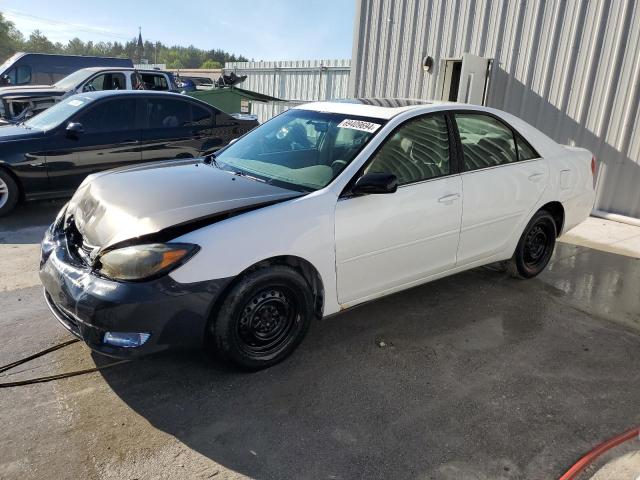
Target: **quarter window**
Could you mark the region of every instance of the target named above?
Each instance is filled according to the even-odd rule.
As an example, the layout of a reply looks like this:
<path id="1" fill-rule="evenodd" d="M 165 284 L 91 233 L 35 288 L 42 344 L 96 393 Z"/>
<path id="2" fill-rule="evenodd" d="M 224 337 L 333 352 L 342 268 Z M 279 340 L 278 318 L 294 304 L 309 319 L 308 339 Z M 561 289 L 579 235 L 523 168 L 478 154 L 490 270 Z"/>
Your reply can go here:
<path id="1" fill-rule="evenodd" d="M 518 152 L 518 159 L 521 161 L 534 159 L 539 157 L 539 155 L 530 145 L 520 134 L 516 133 L 516 140 Z"/>
<path id="2" fill-rule="evenodd" d="M 448 130 L 445 117 L 441 115 L 430 115 L 408 122 L 399 128 L 393 136 L 382 146 L 366 169 L 366 173 L 391 173 L 397 176 L 400 185 L 407 184 L 446 175 L 451 173 Z"/>
<path id="3" fill-rule="evenodd" d="M 456 121 L 463 150 L 465 170 L 473 170 L 507 164 L 517 161 L 517 153 L 513 134 L 511 130 L 498 120 L 490 116 L 479 114 L 455 114 Z"/>
<path id="4" fill-rule="evenodd" d="M 195 126 L 199 126 L 208 127 L 212 126 L 212 115 L 210 111 L 200 106 L 191 103 L 192 111 L 192 121 L 191 125 Z"/>

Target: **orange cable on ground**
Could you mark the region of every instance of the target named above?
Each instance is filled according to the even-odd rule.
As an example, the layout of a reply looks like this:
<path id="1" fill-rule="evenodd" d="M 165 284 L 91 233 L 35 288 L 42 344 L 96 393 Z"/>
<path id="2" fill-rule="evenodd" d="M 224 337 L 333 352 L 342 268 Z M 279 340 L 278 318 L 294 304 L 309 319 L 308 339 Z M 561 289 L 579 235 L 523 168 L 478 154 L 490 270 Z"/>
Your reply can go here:
<path id="1" fill-rule="evenodd" d="M 635 427 L 625 432 L 602 443 L 593 449 L 585 455 L 577 462 L 565 473 L 558 480 L 572 480 L 590 464 L 607 451 L 627 441 L 640 436 L 640 427 Z"/>

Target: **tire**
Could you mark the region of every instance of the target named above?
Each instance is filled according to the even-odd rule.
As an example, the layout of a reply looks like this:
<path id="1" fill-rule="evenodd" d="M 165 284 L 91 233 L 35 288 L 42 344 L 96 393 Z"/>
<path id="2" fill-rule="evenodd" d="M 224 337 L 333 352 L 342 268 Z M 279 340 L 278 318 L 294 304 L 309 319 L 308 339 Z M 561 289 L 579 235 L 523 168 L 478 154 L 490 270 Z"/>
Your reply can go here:
<path id="1" fill-rule="evenodd" d="M 251 272 L 242 278 L 233 286 L 210 324 L 211 343 L 217 354 L 230 363 L 247 370 L 259 370 L 279 363 L 292 353 L 304 338 L 314 316 L 313 297 L 309 285 L 297 271 L 291 267 L 276 265 Z"/>
<path id="2" fill-rule="evenodd" d="M 553 217 L 547 210 L 540 210 L 533 217 L 527 225 L 519 241 L 513 256 L 507 263 L 507 272 L 512 276 L 516 278 L 525 279 L 533 278 L 542 272 L 547 265 L 553 253 L 557 235 L 556 225 Z"/>
<path id="3" fill-rule="evenodd" d="M 8 214 L 15 208 L 20 196 L 19 188 L 16 182 L 10 174 L 4 170 L 0 169 L 0 217 Z"/>

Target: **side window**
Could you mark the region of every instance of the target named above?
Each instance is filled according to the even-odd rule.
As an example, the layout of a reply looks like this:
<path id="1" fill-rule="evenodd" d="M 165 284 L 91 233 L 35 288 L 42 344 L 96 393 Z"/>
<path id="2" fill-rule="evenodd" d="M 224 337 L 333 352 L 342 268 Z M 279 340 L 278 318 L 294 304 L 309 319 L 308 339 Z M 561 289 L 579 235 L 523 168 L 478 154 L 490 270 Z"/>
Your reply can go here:
<path id="1" fill-rule="evenodd" d="M 516 133 L 516 141 L 518 153 L 518 157 L 519 161 L 535 159 L 541 157 L 531 146 L 520 134 Z"/>
<path id="2" fill-rule="evenodd" d="M 191 103 L 192 115 L 192 119 L 190 125 L 196 126 L 207 127 L 212 127 L 212 116 L 211 112 L 207 109 L 198 105 Z"/>
<path id="3" fill-rule="evenodd" d="M 79 117 L 76 121 L 80 122 L 83 126 L 85 133 L 97 133 L 122 131 L 134 129 L 135 111 L 135 99 L 130 98 L 126 99 L 116 99 L 103 102 L 90 109 Z"/>
<path id="4" fill-rule="evenodd" d="M 473 170 L 507 164 L 517 161 L 517 156 L 513 132 L 501 122 L 493 117 L 481 114 L 455 114 L 456 121 L 463 150 L 465 170 Z"/>
<path id="5" fill-rule="evenodd" d="M 8 75 L 10 81 L 10 85 L 17 85 L 28 84 L 31 80 L 32 73 L 31 66 L 23 65 L 13 68 L 7 72 L 7 77 Z"/>
<path id="6" fill-rule="evenodd" d="M 164 75 L 149 73 L 141 73 L 140 75 L 145 86 L 145 89 L 152 90 L 165 91 L 170 90 L 165 76 Z"/>
<path id="7" fill-rule="evenodd" d="M 416 182 L 449 174 L 451 172 L 448 131 L 444 115 L 430 115 L 406 122 L 393 136 L 384 143 L 382 147 L 375 155 L 371 163 L 366 169 L 366 173 L 391 173 L 397 176 L 400 185 Z"/>
<path id="8" fill-rule="evenodd" d="M 147 98 L 147 108 L 148 128 L 152 129 L 173 128 L 188 126 L 191 122 L 191 113 L 190 102 L 175 99 L 159 98 Z"/>
<path id="9" fill-rule="evenodd" d="M 87 91 L 116 90 L 126 89 L 126 82 L 124 74 L 120 73 L 106 73 L 97 76 L 85 85 L 84 90 Z"/>

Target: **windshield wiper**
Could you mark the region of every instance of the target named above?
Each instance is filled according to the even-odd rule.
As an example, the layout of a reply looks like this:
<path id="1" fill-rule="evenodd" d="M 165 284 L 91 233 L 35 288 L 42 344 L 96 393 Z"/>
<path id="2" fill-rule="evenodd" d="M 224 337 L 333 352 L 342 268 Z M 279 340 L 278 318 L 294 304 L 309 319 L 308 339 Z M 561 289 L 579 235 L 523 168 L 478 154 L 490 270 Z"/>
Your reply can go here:
<path id="1" fill-rule="evenodd" d="M 210 153 L 204 157 L 204 163 L 208 165 L 212 165 L 219 169 L 222 169 L 221 165 L 220 165 L 216 159 L 216 155 L 214 153 Z"/>
<path id="2" fill-rule="evenodd" d="M 235 175 L 264 183 L 269 183 L 269 182 L 263 179 L 250 175 L 243 171 L 236 170 L 232 170 L 232 173 Z"/>

